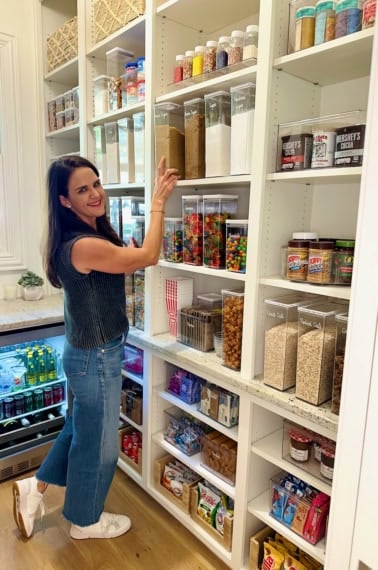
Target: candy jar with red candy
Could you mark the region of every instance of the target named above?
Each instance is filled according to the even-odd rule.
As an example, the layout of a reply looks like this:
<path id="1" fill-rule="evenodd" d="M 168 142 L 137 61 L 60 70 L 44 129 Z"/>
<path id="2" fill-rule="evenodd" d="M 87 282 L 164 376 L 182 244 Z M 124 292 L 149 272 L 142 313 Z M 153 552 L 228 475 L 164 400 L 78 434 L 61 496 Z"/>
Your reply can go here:
<path id="1" fill-rule="evenodd" d="M 198 266 L 202 265 L 203 257 L 203 203 L 202 196 L 195 195 L 193 196 L 182 196 L 182 202 L 183 236 L 183 262 L 189 264 Z"/>
<path id="2" fill-rule="evenodd" d="M 203 264 L 208 267 L 216 269 L 224 269 L 226 266 L 226 220 L 232 217 L 236 214 L 238 197 L 233 195 L 207 195 L 203 196 L 204 212 L 203 243 Z"/>

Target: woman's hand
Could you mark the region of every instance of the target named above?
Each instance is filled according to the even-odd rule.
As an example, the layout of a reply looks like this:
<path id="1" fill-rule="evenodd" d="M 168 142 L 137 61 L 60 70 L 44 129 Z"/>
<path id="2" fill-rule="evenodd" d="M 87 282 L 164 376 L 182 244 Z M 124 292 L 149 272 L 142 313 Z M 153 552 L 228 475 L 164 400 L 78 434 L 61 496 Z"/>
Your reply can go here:
<path id="1" fill-rule="evenodd" d="M 151 203 L 151 210 L 164 210 L 165 203 L 175 187 L 179 178 L 177 169 L 172 168 L 166 169 L 166 158 L 162 157 L 159 162 L 156 179 L 155 180 L 155 185 Z"/>

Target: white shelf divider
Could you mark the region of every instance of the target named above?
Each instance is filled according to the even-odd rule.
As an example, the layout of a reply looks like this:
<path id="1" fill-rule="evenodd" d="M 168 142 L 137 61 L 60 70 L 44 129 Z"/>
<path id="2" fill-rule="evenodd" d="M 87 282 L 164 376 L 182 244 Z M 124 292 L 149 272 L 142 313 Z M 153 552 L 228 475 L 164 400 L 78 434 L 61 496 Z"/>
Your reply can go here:
<path id="1" fill-rule="evenodd" d="M 319 286 L 304 282 L 296 282 L 285 279 L 279 276 L 260 278 L 260 284 L 273 287 L 277 287 L 290 290 L 316 294 L 317 295 L 333 297 L 335 298 L 349 300 L 351 293 L 351 287 L 343 286 L 329 285 Z"/>
<path id="2" fill-rule="evenodd" d="M 131 380 L 137 383 L 142 386 L 143 386 L 143 377 L 141 377 L 133 373 L 126 370 L 122 369 L 122 376 Z"/>
<path id="3" fill-rule="evenodd" d="M 138 424 L 126 415 L 124 413 L 120 412 L 120 418 L 127 423 L 136 429 L 137 431 L 142 432 L 143 432 L 143 425 Z"/>
<path id="4" fill-rule="evenodd" d="M 246 279 L 246 274 L 234 272 L 229 271 L 225 270 L 209 268 L 204 266 L 196 266 L 183 263 L 172 263 L 168 261 L 162 260 L 158 261 L 159 266 L 176 270 L 185 272 L 189 272 L 194 273 L 211 276 L 219 278 L 235 280 L 244 282 Z"/>
<path id="5" fill-rule="evenodd" d="M 269 173 L 267 176 L 267 180 L 272 181 L 277 181 L 294 183 L 313 184 L 324 184 L 359 183 L 361 179 L 362 167 L 332 167 L 330 168 L 301 170 L 290 172 L 281 172 Z"/>

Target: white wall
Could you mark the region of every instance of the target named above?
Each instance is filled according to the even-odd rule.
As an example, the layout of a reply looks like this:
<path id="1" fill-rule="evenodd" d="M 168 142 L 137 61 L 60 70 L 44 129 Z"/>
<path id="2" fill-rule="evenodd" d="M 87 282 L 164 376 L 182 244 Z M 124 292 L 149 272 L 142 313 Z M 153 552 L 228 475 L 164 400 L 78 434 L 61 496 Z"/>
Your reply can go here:
<path id="1" fill-rule="evenodd" d="M 39 45 L 37 37 L 37 20 L 36 15 L 39 1 L 35 0 L 0 0 L 0 32 L 16 37 L 17 66 L 15 70 L 16 77 L 19 87 L 19 97 L 20 105 L 17 113 L 20 118 L 20 142 L 19 146 L 20 170 L 19 177 L 21 188 L 21 224 L 20 231 L 23 235 L 23 263 L 29 268 L 40 273 L 42 269 L 40 250 L 42 215 L 42 198 L 44 190 L 44 178 L 45 174 L 42 169 L 42 149 L 43 125 L 40 102 L 42 99 L 39 79 L 40 75 L 38 60 L 39 56 Z M 19 272 L 8 272 L 0 272 L 0 284 L 17 282 Z"/>

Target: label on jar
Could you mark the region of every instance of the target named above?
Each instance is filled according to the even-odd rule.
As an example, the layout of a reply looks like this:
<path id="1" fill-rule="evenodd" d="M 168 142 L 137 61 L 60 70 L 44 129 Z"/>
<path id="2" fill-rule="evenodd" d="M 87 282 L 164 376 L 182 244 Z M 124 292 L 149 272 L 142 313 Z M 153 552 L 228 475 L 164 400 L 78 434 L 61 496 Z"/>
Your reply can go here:
<path id="1" fill-rule="evenodd" d="M 320 471 L 322 475 L 328 479 L 333 479 L 333 476 L 334 468 L 328 466 L 323 463 L 321 463 L 320 466 Z"/>
<path id="2" fill-rule="evenodd" d="M 300 249 L 292 251 L 288 247 L 287 264 L 287 277 L 288 279 L 304 281 L 306 280 L 307 273 L 308 257 L 308 250 L 302 249 L 301 251 Z"/>
<path id="3" fill-rule="evenodd" d="M 282 136 L 281 170 L 299 170 L 310 167 L 311 162 L 312 144 L 312 135 L 308 134 L 301 134 L 297 135 Z"/>
<path id="4" fill-rule="evenodd" d="M 332 255 L 332 251 L 328 250 L 324 251 L 318 251 L 313 252 L 309 251 L 308 266 L 308 271 L 307 280 L 312 282 L 321 283 L 329 283 L 331 278 Z"/>
<path id="5" fill-rule="evenodd" d="M 290 455 L 294 460 L 303 462 L 308 460 L 309 456 L 309 450 L 307 449 L 298 449 L 294 447 L 291 444 L 290 449 Z"/>

